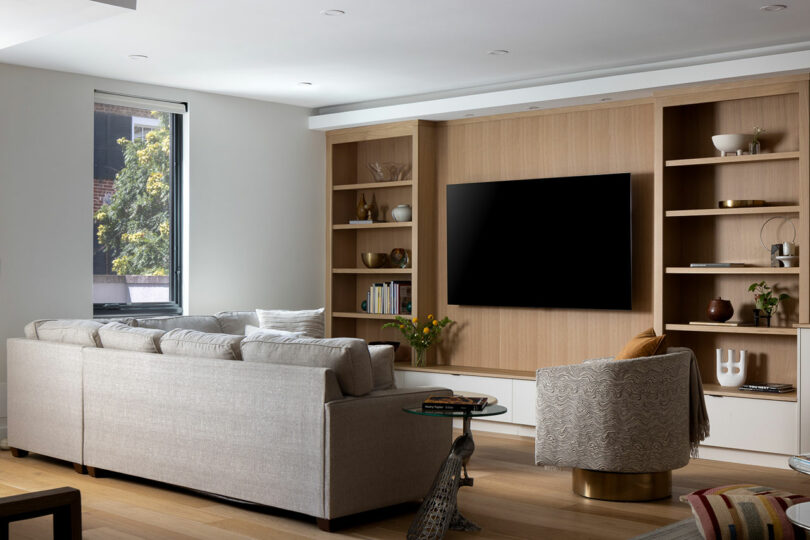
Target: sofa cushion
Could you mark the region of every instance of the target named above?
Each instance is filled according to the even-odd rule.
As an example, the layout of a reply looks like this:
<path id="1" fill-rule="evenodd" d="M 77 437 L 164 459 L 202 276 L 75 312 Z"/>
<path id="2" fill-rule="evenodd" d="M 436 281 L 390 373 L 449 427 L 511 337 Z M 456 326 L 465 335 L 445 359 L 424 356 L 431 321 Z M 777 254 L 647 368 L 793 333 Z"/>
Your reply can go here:
<path id="1" fill-rule="evenodd" d="M 266 310 L 256 309 L 260 327 L 295 332 L 303 331 L 307 337 L 319 339 L 325 337 L 324 322 L 324 308 L 312 310 L 289 311 L 285 310 Z"/>
<path id="2" fill-rule="evenodd" d="M 165 333 L 160 340 L 160 347 L 163 353 L 167 355 L 189 356 L 235 360 L 241 360 L 240 342 L 244 337 L 227 334 L 202 332 L 188 329 L 174 329 Z"/>
<path id="3" fill-rule="evenodd" d="M 663 343 L 666 335 L 656 336 L 655 332 L 653 328 L 649 328 L 632 338 L 615 357 L 614 360 L 632 359 L 636 358 L 654 356 L 659 350 L 663 350 Z"/>
<path id="4" fill-rule="evenodd" d="M 67 343 L 86 346 L 101 347 L 98 331 L 103 325 L 93 320 L 73 319 L 59 319 L 57 320 L 38 320 L 26 325 L 25 334 L 29 339 L 36 339 L 47 341 Z"/>
<path id="5" fill-rule="evenodd" d="M 152 328 L 167 331 L 175 329 L 187 329 L 210 333 L 218 333 L 223 332 L 216 317 L 212 316 L 167 316 L 165 317 L 160 317 L 140 318 L 136 319 L 137 327 L 148 328 Z"/>
<path id="6" fill-rule="evenodd" d="M 807 497 L 756 485 L 731 485 L 699 490 L 681 497 L 681 502 L 687 502 L 691 505 L 698 529 L 703 538 L 712 540 L 716 539 L 805 538 L 804 532 L 794 528 L 787 518 L 785 511 L 788 507 L 800 503 L 810 501 Z"/>
<path id="7" fill-rule="evenodd" d="M 368 346 L 364 340 L 351 338 L 320 339 L 289 337 L 277 337 L 261 333 L 255 333 L 242 340 L 242 356 L 245 361 L 250 361 L 329 368 L 335 372 L 343 394 L 358 396 L 365 395 L 373 389 L 373 381 Z"/>
<path id="8" fill-rule="evenodd" d="M 160 343 L 161 337 L 166 333 L 162 330 L 147 328 L 132 327 L 119 322 L 110 322 L 101 327 L 98 331 L 101 343 L 104 348 L 153 353 L 161 353 Z"/>
<path id="9" fill-rule="evenodd" d="M 368 345 L 370 357 L 373 383 L 373 390 L 386 390 L 391 388 L 395 388 L 394 373 L 394 368 L 395 354 L 394 347 L 390 345 Z"/>
<path id="10" fill-rule="evenodd" d="M 244 335 L 247 336 L 257 333 L 261 333 L 272 336 L 281 337 L 306 337 L 304 332 L 293 332 L 268 328 L 259 328 L 261 327 L 247 324 L 244 329 L 245 331 Z"/>
<path id="11" fill-rule="evenodd" d="M 257 314 L 255 310 L 251 311 L 225 311 L 215 314 L 221 328 L 221 332 L 229 334 L 240 335 L 246 335 L 245 326 L 248 325 L 259 326 L 259 322 Z"/>

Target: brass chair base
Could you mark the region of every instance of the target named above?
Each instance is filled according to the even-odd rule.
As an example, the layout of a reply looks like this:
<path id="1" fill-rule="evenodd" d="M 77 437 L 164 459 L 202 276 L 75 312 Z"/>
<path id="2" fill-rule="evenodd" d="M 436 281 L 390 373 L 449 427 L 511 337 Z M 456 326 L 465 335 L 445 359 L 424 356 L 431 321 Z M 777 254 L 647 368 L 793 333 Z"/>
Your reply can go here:
<path id="1" fill-rule="evenodd" d="M 574 468 L 572 472 L 572 486 L 574 493 L 587 498 L 614 501 L 646 501 L 666 498 L 671 495 L 672 473 L 668 471 L 649 473 L 626 473 L 589 470 Z"/>

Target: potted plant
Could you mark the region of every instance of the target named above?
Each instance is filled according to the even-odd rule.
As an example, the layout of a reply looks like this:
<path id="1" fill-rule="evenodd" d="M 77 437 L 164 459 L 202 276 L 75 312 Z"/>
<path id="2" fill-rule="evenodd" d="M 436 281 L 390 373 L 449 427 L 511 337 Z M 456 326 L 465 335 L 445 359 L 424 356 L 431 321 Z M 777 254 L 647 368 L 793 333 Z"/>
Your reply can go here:
<path id="1" fill-rule="evenodd" d="M 776 311 L 780 302 L 791 297 L 787 294 L 783 293 L 775 297 L 770 286 L 767 285 L 765 281 L 752 283 L 747 290 L 754 293 L 755 307 L 753 311 L 755 326 L 758 326 L 759 322 L 760 316 L 765 315 L 767 326 L 770 327 L 771 317 Z"/>
<path id="2" fill-rule="evenodd" d="M 759 136 L 767 131 L 766 130 L 755 126 L 754 129 L 753 139 L 749 144 L 749 154 L 754 155 L 760 153 L 760 145 Z"/>
<path id="3" fill-rule="evenodd" d="M 396 322 L 390 322 L 383 325 L 383 328 L 398 328 L 410 345 L 414 352 L 412 358 L 412 365 L 416 367 L 422 367 L 426 365 L 426 352 L 432 345 L 440 340 L 443 328 L 453 323 L 447 316 L 440 320 L 434 318 L 433 314 L 428 314 L 426 322 L 421 323 L 417 317 L 410 319 L 400 316 L 395 317 Z"/>

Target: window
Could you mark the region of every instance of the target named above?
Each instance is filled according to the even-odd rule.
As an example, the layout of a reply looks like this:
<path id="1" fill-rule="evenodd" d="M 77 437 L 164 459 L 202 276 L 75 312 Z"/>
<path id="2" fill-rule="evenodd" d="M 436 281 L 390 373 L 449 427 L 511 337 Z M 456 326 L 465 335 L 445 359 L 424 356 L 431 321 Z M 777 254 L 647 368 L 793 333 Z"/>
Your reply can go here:
<path id="1" fill-rule="evenodd" d="M 182 312 L 181 283 L 181 150 L 182 123 L 186 105 L 96 92 L 94 115 L 93 241 L 93 301 L 95 316 L 111 316 L 133 314 L 173 314 Z"/>

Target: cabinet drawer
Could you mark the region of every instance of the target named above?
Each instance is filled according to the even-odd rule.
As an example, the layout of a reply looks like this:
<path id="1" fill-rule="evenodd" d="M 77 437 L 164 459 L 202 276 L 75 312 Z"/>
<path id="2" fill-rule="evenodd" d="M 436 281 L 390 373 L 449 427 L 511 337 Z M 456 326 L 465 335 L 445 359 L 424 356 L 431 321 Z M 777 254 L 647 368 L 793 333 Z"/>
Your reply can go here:
<path id="1" fill-rule="evenodd" d="M 513 383 L 513 423 L 531 426 L 536 426 L 536 382 L 532 380 L 522 380 L 516 379 L 512 381 Z"/>
<path id="2" fill-rule="evenodd" d="M 797 403 L 706 395 L 705 399 L 709 416 L 711 436 L 701 444 L 710 446 L 784 454 L 794 454 L 798 452 L 798 444 Z"/>
<path id="3" fill-rule="evenodd" d="M 513 421 L 512 392 L 512 379 L 433 373 L 398 370 L 395 374 L 395 380 L 398 387 L 429 386 L 437 386 L 449 388 L 455 392 L 463 393 L 465 391 L 487 394 L 496 397 L 499 403 L 507 407 L 507 412 L 501 415 L 481 418 L 477 420 L 487 420 L 510 423 Z"/>

